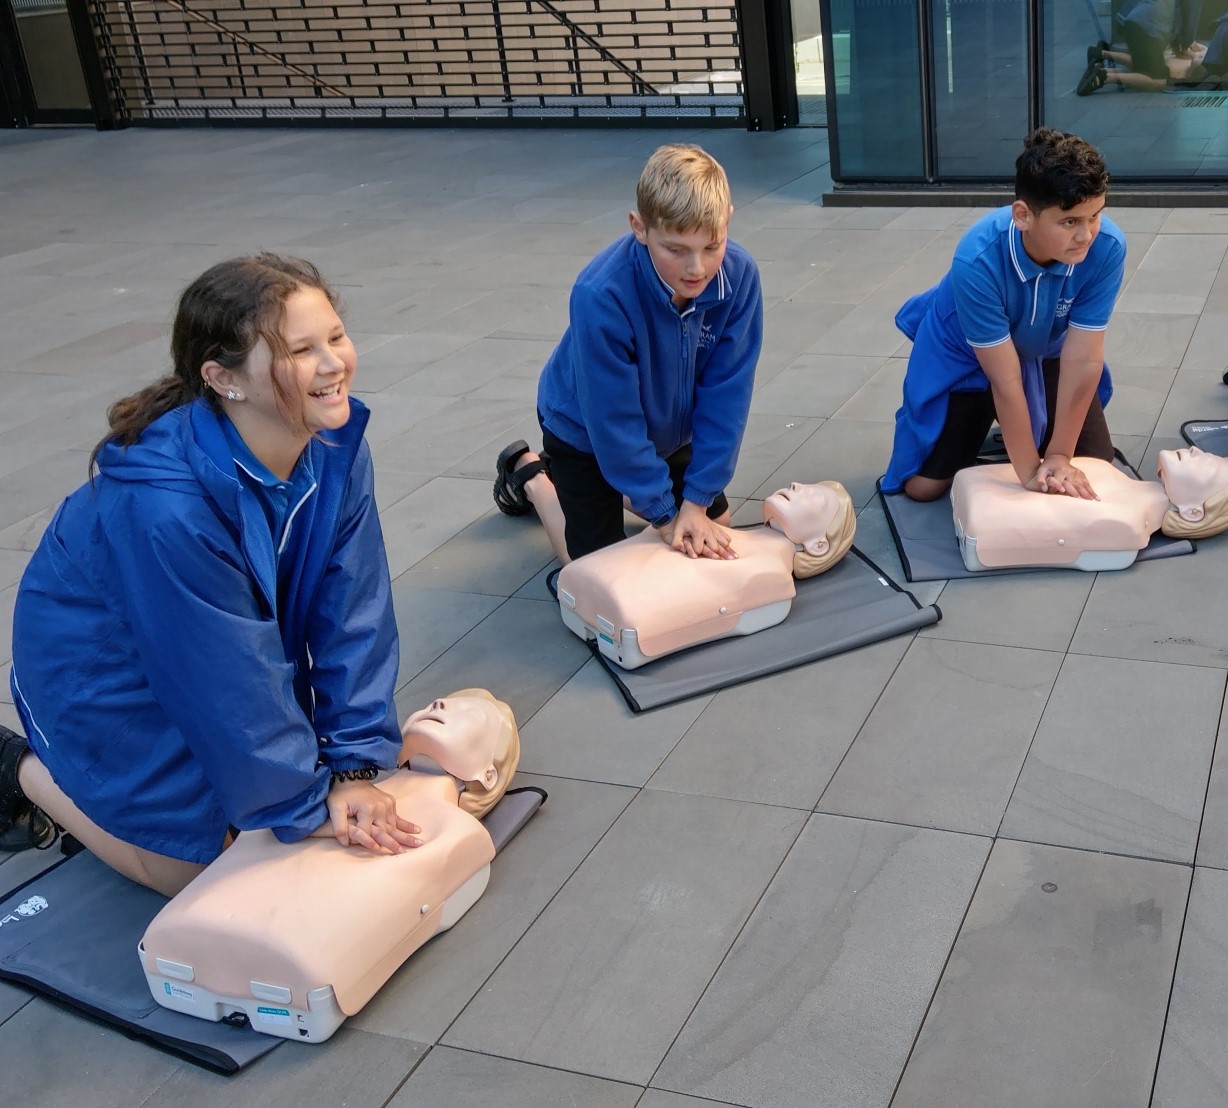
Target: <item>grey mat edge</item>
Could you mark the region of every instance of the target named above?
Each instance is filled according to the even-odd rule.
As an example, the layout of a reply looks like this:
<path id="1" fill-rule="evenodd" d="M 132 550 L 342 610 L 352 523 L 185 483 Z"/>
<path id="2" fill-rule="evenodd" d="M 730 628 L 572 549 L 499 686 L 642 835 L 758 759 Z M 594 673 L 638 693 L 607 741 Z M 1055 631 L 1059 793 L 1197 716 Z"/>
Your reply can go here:
<path id="1" fill-rule="evenodd" d="M 709 687 L 692 687 L 673 695 L 654 697 L 645 695 L 648 690 L 635 691 L 636 674 L 651 670 L 654 663 L 635 671 L 625 671 L 600 653 L 593 641 L 588 643 L 591 652 L 618 688 L 630 710 L 637 714 L 741 684 L 907 633 L 938 623 L 942 617 L 938 604 L 922 605 L 912 593 L 902 587 L 865 554 L 853 546 L 845 557 L 854 557 L 896 594 L 913 605 L 905 616 L 880 625 L 870 633 L 837 643 L 833 649 L 819 648 L 782 665 L 770 664 L 749 667 L 734 679 L 714 681 Z M 706 649 L 725 648 L 734 643 L 754 643 L 772 632 L 772 627 L 749 636 L 718 640 L 693 647 L 681 653 L 687 656 L 701 655 Z"/>

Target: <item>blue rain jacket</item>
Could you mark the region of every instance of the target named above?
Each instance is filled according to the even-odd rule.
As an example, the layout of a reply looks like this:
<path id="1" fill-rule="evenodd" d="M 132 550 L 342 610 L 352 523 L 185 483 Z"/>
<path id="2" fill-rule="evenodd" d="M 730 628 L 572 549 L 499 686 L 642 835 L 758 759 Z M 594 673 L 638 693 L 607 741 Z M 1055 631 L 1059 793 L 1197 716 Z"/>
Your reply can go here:
<path id="1" fill-rule="evenodd" d="M 732 479 L 749 413 L 755 371 L 763 336 L 763 310 L 758 269 L 747 251 L 730 241 L 721 267 L 702 293 L 680 312 L 672 303 L 672 291 L 656 272 L 647 249 L 630 232 L 597 255 L 579 275 L 570 298 L 570 324 L 540 376 L 537 403 L 542 426 L 575 449 L 594 454 L 605 479 L 631 502 L 632 510 L 650 521 L 675 512 L 675 505 L 667 457 L 689 442 L 694 450 L 684 478 L 683 498 L 707 507 Z"/>
<path id="2" fill-rule="evenodd" d="M 324 822 L 331 771 L 367 766 L 394 767 L 401 744 L 393 697 L 399 659 L 388 568 L 373 493 L 373 466 L 363 434 L 370 413 L 352 398 L 350 421 L 307 445 L 317 488 L 290 514 L 297 541 L 279 540 L 294 563 L 282 569 L 284 603 L 278 603 L 278 551 L 257 494 L 239 480 L 221 419 L 201 400 L 155 420 L 131 448 L 108 444 L 99 455 L 100 475 L 62 503 L 22 578 L 15 607 L 11 686 L 32 750 L 66 794 L 99 826 L 128 843 L 187 861 L 208 862 L 218 855 L 228 828 L 271 828 L 281 841 L 300 840 Z"/>

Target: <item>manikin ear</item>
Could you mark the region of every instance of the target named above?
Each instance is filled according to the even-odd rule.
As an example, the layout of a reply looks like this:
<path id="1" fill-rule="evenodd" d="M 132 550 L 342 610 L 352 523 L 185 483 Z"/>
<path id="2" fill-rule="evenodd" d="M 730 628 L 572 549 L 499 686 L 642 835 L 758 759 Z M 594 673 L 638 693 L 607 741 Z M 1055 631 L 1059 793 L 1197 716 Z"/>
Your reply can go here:
<path id="1" fill-rule="evenodd" d="M 1198 522 L 1202 520 L 1205 514 L 1203 506 L 1183 506 L 1178 508 L 1178 513 L 1182 519 L 1192 522 Z"/>
<path id="2" fill-rule="evenodd" d="M 632 231 L 637 241 L 643 245 L 647 245 L 647 229 L 643 220 L 638 211 L 634 210 L 629 213 L 629 223 Z"/>
<path id="3" fill-rule="evenodd" d="M 828 553 L 830 545 L 825 535 L 820 537 L 803 543 L 803 549 L 812 556 L 822 556 Z"/>
<path id="4" fill-rule="evenodd" d="M 1017 199 L 1012 203 L 1011 208 L 1014 224 L 1022 231 L 1029 230 L 1033 221 L 1034 215 L 1027 203 L 1023 200 Z"/>
<path id="5" fill-rule="evenodd" d="M 204 363 L 201 367 L 200 373 L 205 382 L 220 397 L 226 397 L 228 391 L 236 391 L 240 389 L 242 383 L 241 376 L 235 369 L 228 369 L 215 360 L 211 360 Z"/>

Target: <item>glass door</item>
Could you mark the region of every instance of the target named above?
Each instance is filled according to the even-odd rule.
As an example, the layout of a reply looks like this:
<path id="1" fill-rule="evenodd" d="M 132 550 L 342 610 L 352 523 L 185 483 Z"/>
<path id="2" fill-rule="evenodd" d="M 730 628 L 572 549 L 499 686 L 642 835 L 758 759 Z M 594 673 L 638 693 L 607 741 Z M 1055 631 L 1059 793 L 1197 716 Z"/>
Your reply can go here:
<path id="1" fill-rule="evenodd" d="M 9 109 L 19 125 L 94 123 L 95 117 L 84 76 L 66 0 L 0 0 L 0 69 L 4 69 L 13 102 Z"/>
<path id="2" fill-rule="evenodd" d="M 798 108 L 798 126 L 827 127 L 825 75 L 820 0 L 789 0 L 791 17 L 793 48 L 793 60 Z M 847 36 L 844 37 L 838 45 L 847 45 Z"/>

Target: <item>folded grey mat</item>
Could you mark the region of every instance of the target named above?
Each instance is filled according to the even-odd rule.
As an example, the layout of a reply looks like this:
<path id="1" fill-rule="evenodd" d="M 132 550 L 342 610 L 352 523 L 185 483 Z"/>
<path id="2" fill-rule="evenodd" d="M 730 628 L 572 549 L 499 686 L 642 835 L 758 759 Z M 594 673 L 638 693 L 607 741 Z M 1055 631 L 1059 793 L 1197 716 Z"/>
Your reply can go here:
<path id="1" fill-rule="evenodd" d="M 922 606 L 910 593 L 904 591 L 854 548 L 832 569 L 816 577 L 800 580 L 789 615 L 782 623 L 753 634 L 706 643 L 660 659 L 633 670 L 624 670 L 594 651 L 634 712 L 655 708 L 900 635 L 937 622 L 942 617 L 936 605 Z"/>
<path id="2" fill-rule="evenodd" d="M 1228 421 L 1188 421 L 1181 426 L 1181 434 L 1188 443 L 1207 452 L 1228 457 Z"/>
<path id="3" fill-rule="evenodd" d="M 974 571 L 968 570 L 963 561 L 955 531 L 950 499 L 947 495 L 931 502 L 913 501 L 903 493 L 885 494 L 879 485 L 878 493 L 908 581 L 913 582 L 970 578 L 1016 573 L 1040 572 L 1053 567 L 1012 567 Z M 1195 548 L 1188 539 L 1172 539 L 1157 533 L 1137 557 L 1138 562 L 1193 553 Z M 1119 453 L 1116 465 L 1137 478 L 1138 474 Z"/>
<path id="4" fill-rule="evenodd" d="M 165 1009 L 153 1001 L 137 952 L 138 941 L 167 898 L 124 878 L 84 850 L 33 879 L 0 901 L 0 979 L 24 985 L 70 1006 L 84 1014 L 221 1072 L 234 1073 L 280 1045 L 284 1040 L 256 1032 L 248 1026 L 208 1021 Z M 499 852 L 543 803 L 546 795 L 540 788 L 511 789 L 483 820 Z"/>

